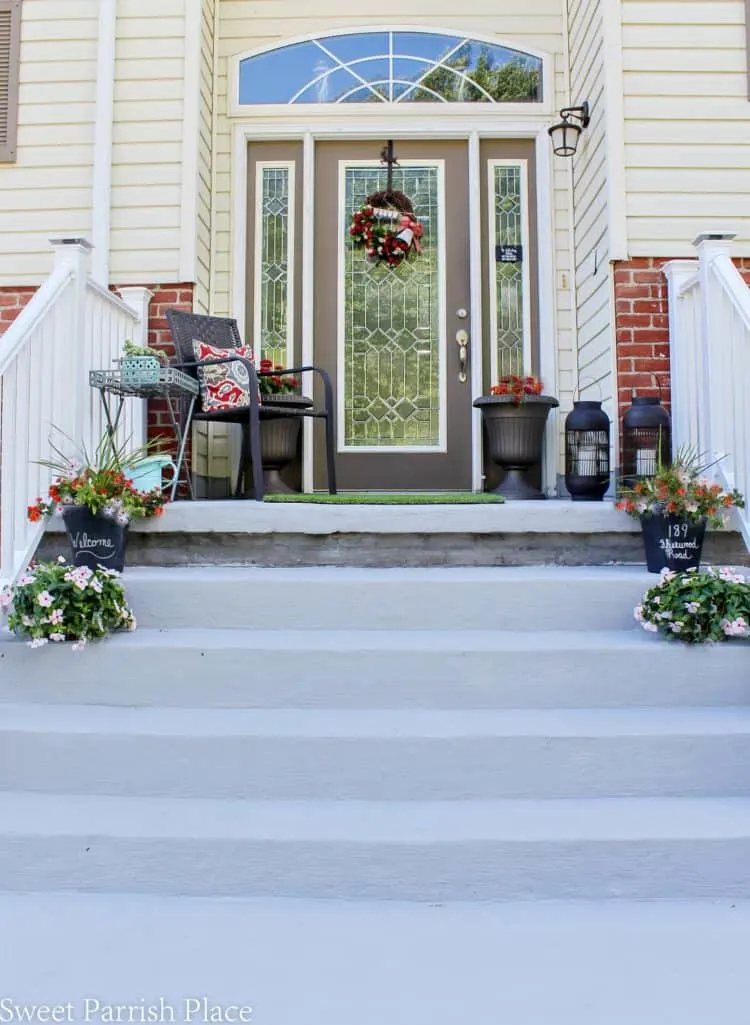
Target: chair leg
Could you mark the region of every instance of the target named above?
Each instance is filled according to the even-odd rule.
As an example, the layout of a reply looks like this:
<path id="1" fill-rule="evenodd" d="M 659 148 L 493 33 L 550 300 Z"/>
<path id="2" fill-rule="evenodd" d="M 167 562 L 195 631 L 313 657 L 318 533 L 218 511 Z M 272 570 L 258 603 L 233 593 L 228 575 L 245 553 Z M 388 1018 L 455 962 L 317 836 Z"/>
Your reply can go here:
<path id="1" fill-rule="evenodd" d="M 334 429 L 332 413 L 329 413 L 325 418 L 325 435 L 328 487 L 329 493 L 333 495 L 337 493 L 337 487 L 335 461 L 334 440 Z"/>
<path id="2" fill-rule="evenodd" d="M 241 424 L 242 436 L 242 440 L 235 495 L 236 500 L 242 498 L 244 491 L 244 481 L 247 462 L 249 451 L 249 438 L 250 432 L 248 424 Z"/>
<path id="3" fill-rule="evenodd" d="M 252 414 L 248 425 L 249 443 L 249 452 L 252 465 L 253 487 L 253 500 L 261 502 L 264 500 L 264 491 L 263 472 L 260 441 L 260 423 L 256 420 L 256 429 L 253 431 Z"/>

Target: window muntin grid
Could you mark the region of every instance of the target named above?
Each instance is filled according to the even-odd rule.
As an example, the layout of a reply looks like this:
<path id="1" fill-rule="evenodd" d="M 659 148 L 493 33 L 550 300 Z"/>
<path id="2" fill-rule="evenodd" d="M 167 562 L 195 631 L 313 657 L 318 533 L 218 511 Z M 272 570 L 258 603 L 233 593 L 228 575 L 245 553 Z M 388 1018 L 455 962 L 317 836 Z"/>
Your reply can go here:
<path id="1" fill-rule="evenodd" d="M 542 59 L 508 47 L 456 35 L 409 31 L 377 31 L 327 36 L 283 46 L 242 60 L 239 69 L 239 104 L 469 102 L 540 102 L 542 98 Z"/>

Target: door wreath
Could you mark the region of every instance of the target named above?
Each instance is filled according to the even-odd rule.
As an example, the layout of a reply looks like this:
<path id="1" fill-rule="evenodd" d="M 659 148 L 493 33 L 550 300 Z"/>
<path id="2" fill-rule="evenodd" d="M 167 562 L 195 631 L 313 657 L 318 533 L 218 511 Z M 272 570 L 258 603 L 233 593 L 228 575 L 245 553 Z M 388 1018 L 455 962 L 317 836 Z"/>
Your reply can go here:
<path id="1" fill-rule="evenodd" d="M 392 268 L 405 260 L 411 251 L 421 252 L 422 225 L 415 216 L 412 203 L 403 192 L 384 190 L 370 195 L 353 215 L 350 231 L 354 244 L 365 249 L 367 257 L 374 262 L 383 262 Z"/>

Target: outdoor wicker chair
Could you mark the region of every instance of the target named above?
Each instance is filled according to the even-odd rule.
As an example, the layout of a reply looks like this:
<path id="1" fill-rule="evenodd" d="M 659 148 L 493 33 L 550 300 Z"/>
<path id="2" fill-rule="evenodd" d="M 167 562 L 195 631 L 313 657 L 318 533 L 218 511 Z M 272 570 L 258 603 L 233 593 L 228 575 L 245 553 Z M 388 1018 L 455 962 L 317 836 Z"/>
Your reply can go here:
<path id="1" fill-rule="evenodd" d="M 262 502 L 264 494 L 259 425 L 264 417 L 308 417 L 324 420 L 328 486 L 330 494 L 336 494 L 336 480 L 334 446 L 334 414 L 332 386 L 329 375 L 319 367 L 308 365 L 276 371 L 261 372 L 246 358 L 229 355 L 225 358 L 200 361 L 195 360 L 193 342 L 199 341 L 216 348 L 230 350 L 239 348 L 243 345 L 236 319 L 194 314 L 171 308 L 165 312 L 174 343 L 177 360 L 173 365 L 198 378 L 197 367 L 217 365 L 238 360 L 247 366 L 249 378 L 249 405 L 229 409 L 204 411 L 199 398 L 191 421 L 211 421 L 240 424 L 242 428 L 242 448 L 236 488 L 236 498 L 243 495 L 243 479 L 249 463 L 252 471 L 253 498 Z M 265 406 L 259 397 L 258 377 L 298 375 L 310 371 L 322 380 L 323 396 L 323 407 L 298 408 L 300 406 L 284 406 L 283 398 Z"/>

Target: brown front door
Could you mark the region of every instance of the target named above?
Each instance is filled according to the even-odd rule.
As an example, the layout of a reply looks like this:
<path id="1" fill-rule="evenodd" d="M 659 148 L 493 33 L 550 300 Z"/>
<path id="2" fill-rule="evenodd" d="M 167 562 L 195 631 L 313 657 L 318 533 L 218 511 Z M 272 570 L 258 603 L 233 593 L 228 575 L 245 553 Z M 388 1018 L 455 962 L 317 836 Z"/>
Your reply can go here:
<path id="1" fill-rule="evenodd" d="M 386 172 L 377 159 L 383 140 L 319 143 L 316 148 L 314 361 L 332 374 L 337 406 L 337 465 L 341 490 L 471 490 L 472 401 L 470 373 L 462 374 L 456 335 L 461 329 L 470 334 L 468 146 L 464 141 L 396 142 L 396 155 L 401 165 L 394 170 L 394 187 L 408 195 L 423 226 L 422 250 L 394 269 L 368 262 L 362 250 L 351 246 L 348 231 L 352 214 L 370 194 L 386 187 Z M 316 447 L 314 487 L 326 487 L 321 447 Z"/>

